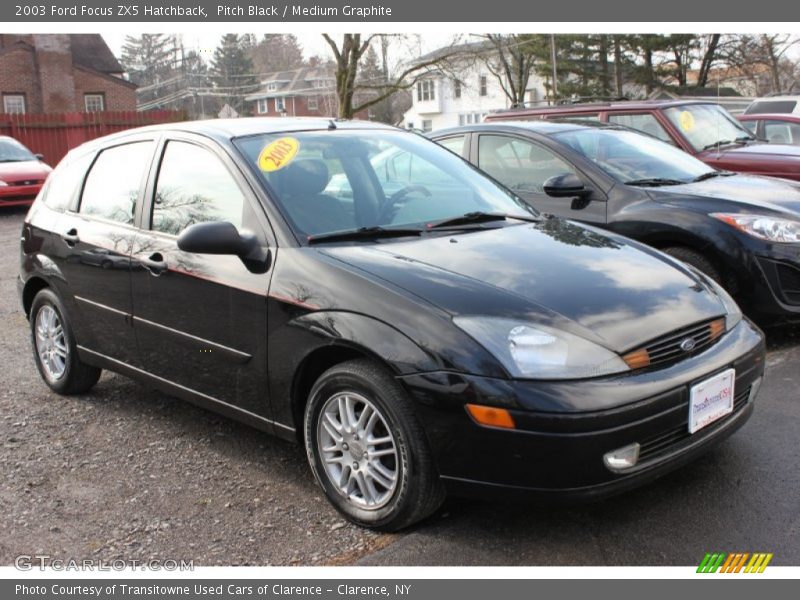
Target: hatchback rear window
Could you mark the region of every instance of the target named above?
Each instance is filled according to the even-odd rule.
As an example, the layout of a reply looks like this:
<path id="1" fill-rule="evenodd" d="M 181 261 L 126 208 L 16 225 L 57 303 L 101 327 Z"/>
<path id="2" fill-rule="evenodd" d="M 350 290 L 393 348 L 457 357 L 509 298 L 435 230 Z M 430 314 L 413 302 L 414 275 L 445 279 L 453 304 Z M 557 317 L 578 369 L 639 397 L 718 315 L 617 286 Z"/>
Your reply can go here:
<path id="1" fill-rule="evenodd" d="M 767 100 L 763 101 L 758 101 L 754 102 L 746 109 L 744 114 L 784 113 L 793 113 L 797 105 L 796 101 L 781 100 L 779 101 L 776 100 L 772 101 Z"/>

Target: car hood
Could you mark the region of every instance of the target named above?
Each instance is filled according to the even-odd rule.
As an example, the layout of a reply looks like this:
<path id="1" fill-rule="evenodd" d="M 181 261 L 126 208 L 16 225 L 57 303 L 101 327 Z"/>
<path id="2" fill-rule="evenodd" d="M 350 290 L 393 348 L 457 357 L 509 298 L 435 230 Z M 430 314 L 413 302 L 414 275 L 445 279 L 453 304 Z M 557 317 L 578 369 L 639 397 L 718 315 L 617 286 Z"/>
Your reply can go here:
<path id="1" fill-rule="evenodd" d="M 659 188 L 653 188 L 649 191 L 655 199 L 668 200 L 676 196 L 691 196 L 724 200 L 738 204 L 744 209 L 755 211 L 762 209 L 779 212 L 793 212 L 800 213 L 800 183 L 783 179 L 750 175 L 736 175 L 712 178 L 701 182 Z"/>
<path id="2" fill-rule="evenodd" d="M 452 315 L 483 315 L 545 324 L 572 332 L 620 353 L 681 327 L 724 314 L 722 302 L 693 271 L 660 253 L 619 236 L 611 236 L 596 230 L 558 219 L 547 219 L 541 223 L 518 225 L 415 239 L 362 245 L 320 247 L 319 251 L 425 300 Z"/>
<path id="3" fill-rule="evenodd" d="M 725 146 L 718 150 L 714 148 L 704 151 L 698 156 L 702 158 L 725 159 L 741 161 L 762 161 L 766 162 L 785 161 L 792 164 L 800 164 L 800 146 L 784 144 L 752 143 L 745 145 L 735 145 Z"/>
<path id="4" fill-rule="evenodd" d="M 5 163 L 0 162 L 0 180 L 7 181 L 13 181 L 31 179 L 45 179 L 52 170 L 49 166 L 37 160 L 35 161 L 9 162 Z"/>

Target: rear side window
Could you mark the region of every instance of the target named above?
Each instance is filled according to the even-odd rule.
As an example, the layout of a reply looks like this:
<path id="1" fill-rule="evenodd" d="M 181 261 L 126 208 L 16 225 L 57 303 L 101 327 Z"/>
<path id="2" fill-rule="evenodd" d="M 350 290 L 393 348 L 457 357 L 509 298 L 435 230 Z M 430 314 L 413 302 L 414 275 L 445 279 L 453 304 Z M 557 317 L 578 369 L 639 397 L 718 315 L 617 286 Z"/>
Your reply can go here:
<path id="1" fill-rule="evenodd" d="M 133 224 L 136 202 L 139 196 L 144 174 L 149 164 L 153 148 L 153 142 L 147 141 L 120 145 L 101 151 L 94 162 L 85 182 L 79 210 L 82 215 L 95 216 L 128 225 Z"/>
<path id="2" fill-rule="evenodd" d="M 754 102 L 746 109 L 744 114 L 782 113 L 792 113 L 795 109 L 797 105 L 797 101 L 789 100 L 766 100 L 764 101 L 758 101 Z"/>
<path id="3" fill-rule="evenodd" d="M 654 115 L 647 113 L 642 113 L 638 114 L 608 114 L 608 122 L 630 128 L 650 135 L 658 139 L 672 144 L 673 142 L 669 135 L 658 121 Z"/>
<path id="4" fill-rule="evenodd" d="M 158 176 L 151 226 L 153 230 L 177 236 L 184 228 L 197 223 L 213 221 L 228 221 L 238 228 L 242 227 L 245 198 L 232 175 L 218 157 L 208 150 L 189 142 L 171 141 L 166 146 Z"/>
<path id="5" fill-rule="evenodd" d="M 463 153 L 466 136 L 464 135 L 459 136 L 449 137 L 445 139 L 437 140 L 437 143 L 451 151 L 461 156 Z"/>
<path id="6" fill-rule="evenodd" d="M 54 210 L 62 211 L 69 207 L 79 190 L 87 170 L 94 156 L 89 154 L 59 166 L 48 178 L 43 199 L 44 204 Z"/>

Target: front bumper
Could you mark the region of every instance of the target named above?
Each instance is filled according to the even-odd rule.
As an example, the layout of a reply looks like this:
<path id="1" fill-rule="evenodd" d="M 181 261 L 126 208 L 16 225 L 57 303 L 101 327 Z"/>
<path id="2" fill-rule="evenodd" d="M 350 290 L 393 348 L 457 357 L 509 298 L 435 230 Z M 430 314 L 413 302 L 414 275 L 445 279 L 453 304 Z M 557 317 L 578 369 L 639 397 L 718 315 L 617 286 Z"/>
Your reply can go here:
<path id="1" fill-rule="evenodd" d="M 5 206 L 31 205 L 43 186 L 42 182 L 30 185 L 9 185 L 0 187 L 0 207 Z"/>
<path id="2" fill-rule="evenodd" d="M 765 348 L 762 334 L 746 319 L 707 351 L 666 368 L 592 380 L 555 382 L 512 381 L 449 373 L 416 374 L 400 378 L 415 399 L 443 480 L 453 492 L 471 495 L 519 494 L 574 498 L 595 498 L 617 493 L 642 484 L 692 460 L 734 432 L 752 415 L 756 388 L 764 374 Z M 734 412 L 695 433 L 687 433 L 689 390 L 691 386 L 732 366 L 736 371 Z M 505 407 L 513 415 L 517 429 L 498 429 L 478 425 L 465 413 L 465 402 Z M 622 472 L 613 472 L 603 463 L 604 454 L 636 442 L 641 445 L 640 459 L 635 466 Z"/>

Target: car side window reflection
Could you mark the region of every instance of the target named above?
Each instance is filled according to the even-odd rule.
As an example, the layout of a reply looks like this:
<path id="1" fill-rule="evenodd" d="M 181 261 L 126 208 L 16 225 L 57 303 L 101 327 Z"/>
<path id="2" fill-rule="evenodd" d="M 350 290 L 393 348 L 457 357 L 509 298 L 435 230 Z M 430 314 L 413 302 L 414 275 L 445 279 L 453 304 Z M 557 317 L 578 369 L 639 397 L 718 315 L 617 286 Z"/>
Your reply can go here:
<path id="1" fill-rule="evenodd" d="M 543 193 L 544 183 L 553 176 L 575 173 L 574 169 L 562 159 L 549 150 L 537 144 L 516 138 L 497 135 L 480 135 L 479 140 L 479 149 L 478 166 L 483 170 L 515 192 Z"/>
<path id="2" fill-rule="evenodd" d="M 151 230 L 178 236 L 184 228 L 197 223 L 215 221 L 229 221 L 238 228 L 242 227 L 245 198 L 235 180 L 220 159 L 206 149 L 191 143 L 171 140 L 167 145 L 160 165 L 152 213 Z"/>
<path id="3" fill-rule="evenodd" d="M 95 216 L 125 224 L 133 224 L 136 202 L 139 196 L 143 175 L 150 161 L 153 145 L 151 141 L 125 144 L 106 149 L 99 153 L 86 179 L 81 199 L 79 213 L 89 216 Z"/>

